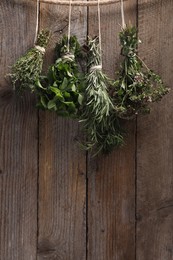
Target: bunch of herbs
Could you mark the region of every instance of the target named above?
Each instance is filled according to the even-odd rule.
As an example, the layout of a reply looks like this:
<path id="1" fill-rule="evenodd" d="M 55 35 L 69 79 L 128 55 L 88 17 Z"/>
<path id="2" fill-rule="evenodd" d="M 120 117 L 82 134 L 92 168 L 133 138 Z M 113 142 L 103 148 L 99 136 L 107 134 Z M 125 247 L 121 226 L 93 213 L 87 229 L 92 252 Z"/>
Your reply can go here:
<path id="1" fill-rule="evenodd" d="M 36 83 L 38 98 L 39 98 L 38 105 L 40 108 L 55 111 L 58 115 L 66 117 L 78 117 L 79 112 L 82 101 L 82 96 L 81 94 L 83 86 L 83 77 L 78 65 L 77 64 L 77 60 L 80 55 L 80 46 L 75 36 L 71 36 L 69 40 L 69 50 L 68 47 L 68 40 L 65 35 L 61 40 L 56 47 L 56 54 L 57 58 L 54 64 L 49 68 L 47 76 L 39 79 Z"/>
<path id="2" fill-rule="evenodd" d="M 20 57 L 17 61 L 12 67 L 12 71 L 9 75 L 11 79 L 14 88 L 18 88 L 16 89 L 20 91 L 30 88 L 28 89 L 34 90 L 35 83 L 38 79 L 40 76 L 42 69 L 44 53 L 49 41 L 50 36 L 50 32 L 47 30 L 42 30 L 39 34 L 37 40 L 35 47 L 34 47 L 27 52 L 24 56 Z"/>
<path id="3" fill-rule="evenodd" d="M 121 30 L 119 35 L 120 39 L 121 47 L 121 54 L 124 58 L 122 64 L 118 73 L 118 79 L 114 83 L 114 89 L 112 97 L 117 116 L 121 118 L 129 119 L 135 117 L 136 114 L 143 113 L 148 113 L 150 110 L 149 103 L 159 101 L 169 90 L 164 84 L 160 77 L 147 67 L 143 61 L 138 57 L 137 52 L 137 48 L 140 41 L 137 36 L 137 31 L 135 27 L 129 26 Z"/>
<path id="4" fill-rule="evenodd" d="M 103 73 L 101 65 L 101 56 L 98 38 L 93 39 L 89 39 L 88 44 L 89 49 L 88 54 L 88 72 L 85 78 L 85 89 L 84 94 L 83 108 L 80 122 L 82 122 L 84 130 L 86 134 L 87 141 L 83 146 L 88 150 L 92 150 L 96 154 L 102 151 L 107 152 L 111 150 L 115 146 L 122 144 L 123 140 L 120 129 L 118 120 L 115 115 L 112 102 L 107 89 L 111 86 L 111 80 Z"/>

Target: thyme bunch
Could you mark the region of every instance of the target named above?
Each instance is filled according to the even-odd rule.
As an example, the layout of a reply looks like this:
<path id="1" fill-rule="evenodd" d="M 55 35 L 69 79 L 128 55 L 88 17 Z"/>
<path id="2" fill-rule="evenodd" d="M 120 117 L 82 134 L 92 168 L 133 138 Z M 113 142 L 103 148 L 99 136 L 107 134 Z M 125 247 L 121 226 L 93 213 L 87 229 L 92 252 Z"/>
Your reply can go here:
<path id="1" fill-rule="evenodd" d="M 49 68 L 47 76 L 39 79 L 36 83 L 38 98 L 39 98 L 38 105 L 40 108 L 55 111 L 58 115 L 66 117 L 78 117 L 80 107 L 82 103 L 82 98 L 81 91 L 83 83 L 82 82 L 82 75 L 77 64 L 77 60 L 80 53 L 80 46 L 75 36 L 71 36 L 69 42 L 69 51 L 68 48 L 68 40 L 65 35 L 61 40 L 56 47 L 56 56 L 57 58 L 54 64 Z"/>
<path id="2" fill-rule="evenodd" d="M 85 84 L 86 88 L 83 94 L 84 95 L 83 108 L 80 122 L 82 122 L 84 130 L 86 134 L 87 140 L 86 144 L 84 144 L 85 149 L 94 151 L 96 154 L 102 151 L 106 152 L 111 150 L 113 147 L 122 143 L 122 137 L 119 125 L 117 118 L 112 116 L 114 112 L 112 102 L 108 92 L 108 89 L 111 84 L 111 82 L 105 74 L 103 73 L 101 65 L 101 55 L 99 45 L 98 38 L 93 39 L 89 39 L 88 44 L 89 49 L 88 56 L 88 72 L 85 78 Z"/>
<path id="3" fill-rule="evenodd" d="M 121 65 L 120 70 L 118 73 L 118 79 L 114 83 L 113 101 L 117 115 L 118 117 L 128 119 L 133 118 L 137 114 L 142 113 L 146 113 L 150 112 L 149 104 L 152 102 L 156 102 L 160 100 L 169 90 L 164 84 L 160 77 L 147 67 L 143 61 L 138 57 L 137 52 L 137 47 L 140 42 L 137 36 L 137 31 L 135 27 L 129 26 L 122 30 L 119 35 L 120 39 L 121 47 L 121 54 L 124 59 Z"/>
<path id="4" fill-rule="evenodd" d="M 47 47 L 50 36 L 50 34 L 48 30 L 42 30 L 39 34 L 37 40 L 36 45 L 27 52 L 24 56 L 20 57 L 17 61 L 12 67 L 12 71 L 9 75 L 13 84 L 14 88 L 16 88 L 16 86 L 19 91 L 29 88 L 32 90 L 34 90 L 35 81 L 38 80 L 42 70 L 43 61 L 43 57 L 45 52 L 45 48 Z"/>

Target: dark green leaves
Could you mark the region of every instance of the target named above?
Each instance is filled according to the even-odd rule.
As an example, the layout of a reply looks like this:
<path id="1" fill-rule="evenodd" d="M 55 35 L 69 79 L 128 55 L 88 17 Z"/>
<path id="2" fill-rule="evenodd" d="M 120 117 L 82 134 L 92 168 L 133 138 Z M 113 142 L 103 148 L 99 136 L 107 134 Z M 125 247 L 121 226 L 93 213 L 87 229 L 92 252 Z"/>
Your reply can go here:
<path id="1" fill-rule="evenodd" d="M 38 36 L 37 42 L 35 47 L 29 50 L 25 55 L 18 59 L 16 63 L 12 66 L 12 71 L 9 75 L 11 78 L 13 86 L 19 90 L 20 91 L 28 88 L 32 90 L 33 91 L 34 89 L 35 81 L 38 80 L 42 70 L 43 61 L 43 57 L 45 52 L 45 48 L 46 48 L 50 37 L 50 33 L 46 30 L 45 31 L 41 31 L 39 35 Z"/>
<path id="2" fill-rule="evenodd" d="M 133 118 L 136 114 L 149 112 L 149 104 L 152 102 L 159 101 L 164 95 L 168 93 L 168 88 L 165 87 L 160 77 L 150 70 L 138 56 L 137 53 L 137 47 L 139 42 L 137 35 L 137 31 L 135 27 L 131 27 L 129 26 L 122 30 L 119 35 L 120 39 L 121 47 L 121 53 L 124 57 L 120 70 L 118 74 L 118 78 L 114 83 L 114 91 L 112 96 L 115 109 L 117 116 L 121 118 L 128 119 Z"/>
<path id="3" fill-rule="evenodd" d="M 160 100 L 168 92 L 168 88 L 165 87 L 160 77 L 150 70 L 137 55 L 137 47 L 139 43 L 137 32 L 135 27 L 127 27 L 119 33 L 121 48 L 121 53 L 123 60 L 114 82 L 111 81 L 103 72 L 98 38 L 93 39 L 89 39 L 87 48 L 86 55 L 81 51 L 81 48 L 75 36 L 71 36 L 68 50 L 68 41 L 65 35 L 57 45 L 55 50 L 56 56 L 56 60 L 54 64 L 49 67 L 48 72 L 46 76 L 40 76 L 43 61 L 44 49 L 47 45 L 50 34 L 46 31 L 42 31 L 38 37 L 37 43 L 35 47 L 28 51 L 26 55 L 20 58 L 12 68 L 11 78 L 14 86 L 19 83 L 19 89 L 29 88 L 35 92 L 38 98 L 38 102 L 37 106 L 42 109 L 56 112 L 59 116 L 66 117 L 77 118 L 83 126 L 87 141 L 83 145 L 84 149 L 90 150 L 95 154 L 102 152 L 109 152 L 115 147 L 121 146 L 124 142 L 124 131 L 121 126 L 122 119 L 132 119 L 136 114 L 143 113 L 148 113 L 150 110 L 149 104 Z M 84 77 L 81 72 L 82 64 L 84 72 L 87 72 Z M 86 57 L 87 55 L 87 66 L 86 63 Z"/>
<path id="4" fill-rule="evenodd" d="M 78 67 L 75 54 L 79 53 L 79 44 L 77 41 L 76 37 L 72 36 L 70 39 L 70 49 L 67 53 L 67 39 L 66 35 L 56 47 L 56 52 L 59 56 L 53 65 L 49 69 L 46 79 L 40 81 L 38 85 L 37 84 L 38 89 L 39 103 L 39 107 L 45 108 L 49 110 L 56 111 L 58 115 L 72 117 L 78 117 L 80 107 L 83 99 L 81 93 L 83 86 L 83 79 Z"/>

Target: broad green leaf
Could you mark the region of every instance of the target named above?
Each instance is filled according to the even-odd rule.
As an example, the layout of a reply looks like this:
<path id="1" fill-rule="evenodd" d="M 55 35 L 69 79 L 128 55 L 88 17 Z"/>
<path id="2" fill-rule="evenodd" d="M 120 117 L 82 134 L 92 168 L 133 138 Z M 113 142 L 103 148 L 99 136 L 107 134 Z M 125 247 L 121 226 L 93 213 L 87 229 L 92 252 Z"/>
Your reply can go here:
<path id="1" fill-rule="evenodd" d="M 60 89 L 63 90 L 65 90 L 67 88 L 68 82 L 67 78 L 65 77 L 63 80 L 62 84 L 60 85 Z"/>
<path id="2" fill-rule="evenodd" d="M 78 101 L 81 106 L 83 102 L 83 97 L 80 93 L 78 96 Z"/>
<path id="3" fill-rule="evenodd" d="M 71 88 L 74 93 L 76 91 L 76 87 L 75 84 L 72 84 Z"/>
<path id="4" fill-rule="evenodd" d="M 49 108 L 51 111 L 51 109 L 56 107 L 56 104 L 54 100 L 50 100 L 48 103 L 47 108 L 48 106 L 48 110 Z"/>
<path id="5" fill-rule="evenodd" d="M 70 98 L 71 96 L 69 92 L 64 92 L 63 94 L 65 98 Z"/>
<path id="6" fill-rule="evenodd" d="M 73 76 L 67 69 L 67 74 L 69 77 L 73 77 Z"/>
<path id="7" fill-rule="evenodd" d="M 45 97 L 43 96 L 40 97 L 40 102 L 44 108 L 47 108 L 47 104 L 46 101 L 47 101 Z"/>
<path id="8" fill-rule="evenodd" d="M 56 97 L 60 100 L 63 100 L 64 99 L 62 94 L 60 90 L 59 89 L 54 87 L 50 87 L 51 90 L 54 94 L 55 92 Z"/>
<path id="9" fill-rule="evenodd" d="M 67 107 L 68 105 L 68 108 L 71 112 L 76 110 L 75 104 L 72 102 L 63 102 Z"/>

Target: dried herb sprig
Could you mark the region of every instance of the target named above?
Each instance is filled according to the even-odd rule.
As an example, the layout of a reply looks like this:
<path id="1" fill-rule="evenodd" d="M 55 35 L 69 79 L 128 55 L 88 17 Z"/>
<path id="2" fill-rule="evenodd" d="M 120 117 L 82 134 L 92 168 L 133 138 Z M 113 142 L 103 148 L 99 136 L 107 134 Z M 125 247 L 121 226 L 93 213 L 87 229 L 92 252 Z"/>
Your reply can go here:
<path id="1" fill-rule="evenodd" d="M 133 118 L 137 114 L 141 113 L 145 113 L 150 112 L 149 103 L 159 101 L 164 95 L 168 93 L 169 89 L 164 85 L 160 77 L 147 67 L 143 61 L 138 57 L 137 52 L 137 47 L 140 42 L 137 36 L 137 31 L 135 27 L 128 26 L 121 31 L 119 35 L 120 39 L 121 47 L 121 54 L 124 58 L 119 72 L 118 73 L 118 79 L 114 83 L 115 90 L 113 93 L 113 99 L 116 112 L 119 117 L 127 119 Z"/>
<path id="2" fill-rule="evenodd" d="M 113 109 L 113 105 L 108 93 L 108 87 L 110 86 L 111 82 L 105 74 L 103 73 L 101 65 L 101 55 L 99 45 L 98 38 L 93 39 L 89 39 L 88 44 L 89 49 L 88 56 L 88 72 L 86 75 L 86 87 L 84 93 L 83 112 L 81 116 L 81 121 L 86 134 L 87 140 L 86 144 L 83 146 L 88 150 L 93 150 L 96 154 L 102 151 L 107 151 L 111 150 L 113 146 L 118 145 L 122 142 L 122 138 L 119 125 L 116 119 L 116 117 L 112 117 Z"/>
<path id="3" fill-rule="evenodd" d="M 56 47 L 56 54 L 57 58 L 54 64 L 49 68 L 47 76 L 41 79 L 36 82 L 37 92 L 39 99 L 38 105 L 40 108 L 47 109 L 52 111 L 56 111 L 58 115 L 66 117 L 78 117 L 80 107 L 82 103 L 82 95 L 81 95 L 83 83 L 82 80 L 82 75 L 79 70 L 77 63 L 77 59 L 80 54 L 80 46 L 75 36 L 71 36 L 69 42 L 69 51 L 67 46 L 68 40 L 65 35 L 61 40 Z"/>
<path id="4" fill-rule="evenodd" d="M 45 52 L 45 47 L 46 49 L 50 36 L 50 32 L 47 30 L 42 30 L 39 34 L 37 40 L 36 45 L 31 49 L 23 56 L 18 59 L 16 63 L 12 66 L 12 71 L 9 75 L 11 78 L 13 86 L 19 90 L 19 91 L 30 88 L 32 90 L 34 90 L 34 85 L 36 80 L 38 80 L 42 70 L 43 61 L 43 57 Z"/>

